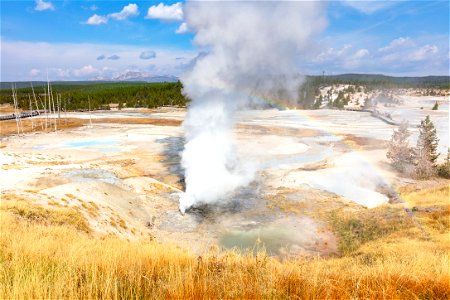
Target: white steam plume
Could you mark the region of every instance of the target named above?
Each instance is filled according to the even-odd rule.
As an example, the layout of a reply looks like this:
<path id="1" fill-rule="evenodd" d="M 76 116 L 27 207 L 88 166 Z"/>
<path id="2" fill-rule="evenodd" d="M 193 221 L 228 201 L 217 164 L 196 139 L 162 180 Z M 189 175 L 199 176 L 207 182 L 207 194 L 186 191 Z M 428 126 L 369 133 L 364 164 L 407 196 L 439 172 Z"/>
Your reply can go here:
<path id="1" fill-rule="evenodd" d="M 206 54 L 199 56 L 190 71 L 181 78 L 184 85 L 184 91 L 192 100 L 184 125 L 186 133 L 186 142 L 182 157 L 182 164 L 185 170 L 186 191 L 180 197 L 180 209 L 182 213 L 194 204 L 220 201 L 237 188 L 248 184 L 253 178 L 254 171 L 240 163 L 234 155 L 232 131 L 234 123 L 233 116 L 236 110 L 245 107 L 252 93 L 270 93 L 279 89 L 279 81 L 272 78 L 286 78 L 282 87 L 285 96 L 287 89 L 295 97 L 299 82 L 297 66 L 301 59 L 311 46 L 309 39 L 315 33 L 323 29 L 326 24 L 323 12 L 323 3 L 314 1 L 302 2 L 263 1 L 259 2 L 217 2 L 189 1 L 184 8 L 185 20 L 189 29 L 196 33 L 195 42 Z"/>

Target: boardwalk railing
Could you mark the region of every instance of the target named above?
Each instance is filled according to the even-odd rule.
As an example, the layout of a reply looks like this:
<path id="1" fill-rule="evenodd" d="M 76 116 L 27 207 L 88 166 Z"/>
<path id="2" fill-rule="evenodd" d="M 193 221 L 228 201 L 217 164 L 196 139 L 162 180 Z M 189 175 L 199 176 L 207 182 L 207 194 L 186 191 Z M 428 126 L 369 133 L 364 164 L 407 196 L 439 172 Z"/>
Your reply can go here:
<path id="1" fill-rule="evenodd" d="M 34 111 L 21 112 L 16 116 L 16 114 L 13 114 L 0 116 L 0 121 L 11 120 L 16 119 L 16 117 L 20 118 L 25 118 L 37 116 L 41 114 L 45 113 L 45 110 L 36 110 Z"/>
<path id="2" fill-rule="evenodd" d="M 401 124 L 398 122 L 396 122 L 390 118 L 388 116 L 384 115 L 377 110 L 371 109 L 365 109 L 349 108 L 345 108 L 345 110 L 350 111 L 364 112 L 368 112 L 374 117 L 379 119 L 384 122 L 388 124 L 393 125 L 399 126 Z"/>

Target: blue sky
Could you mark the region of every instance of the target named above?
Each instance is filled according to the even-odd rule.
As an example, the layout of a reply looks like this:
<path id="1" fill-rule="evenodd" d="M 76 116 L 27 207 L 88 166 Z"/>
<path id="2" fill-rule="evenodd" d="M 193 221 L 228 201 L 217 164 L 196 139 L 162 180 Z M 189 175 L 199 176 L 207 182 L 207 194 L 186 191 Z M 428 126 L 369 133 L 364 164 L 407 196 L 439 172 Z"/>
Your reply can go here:
<path id="1" fill-rule="evenodd" d="M 51 80 L 79 80 L 119 78 L 129 72 L 139 72 L 146 75 L 180 75 L 201 50 L 193 42 L 195 33 L 187 31 L 183 24 L 183 2 L 171 1 L 7 1 L 1 0 L 1 81 L 45 80 L 48 73 Z M 324 71 L 329 74 L 350 73 L 379 73 L 398 76 L 449 75 L 449 1 L 327 1 L 324 12 L 328 22 L 326 29 L 314 38 L 314 50 L 302 60 L 300 70 L 307 74 L 320 74 Z"/>

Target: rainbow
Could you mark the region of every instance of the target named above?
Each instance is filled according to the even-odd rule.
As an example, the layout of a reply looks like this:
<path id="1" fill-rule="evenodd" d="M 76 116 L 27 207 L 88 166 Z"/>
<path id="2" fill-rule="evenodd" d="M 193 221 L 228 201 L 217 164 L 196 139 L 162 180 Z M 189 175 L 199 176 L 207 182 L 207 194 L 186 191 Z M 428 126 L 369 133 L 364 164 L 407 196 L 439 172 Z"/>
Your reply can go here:
<path id="1" fill-rule="evenodd" d="M 427 238 L 429 234 L 421 223 L 415 216 L 412 211 L 408 202 L 403 198 L 399 189 L 392 184 L 385 176 L 383 171 L 368 158 L 364 155 L 360 146 L 348 139 L 342 138 L 344 135 L 339 133 L 331 128 L 325 128 L 319 119 L 309 114 L 308 115 L 308 110 L 296 109 L 290 102 L 284 99 L 276 98 L 269 98 L 265 96 L 252 93 L 245 96 L 252 97 L 264 103 L 266 103 L 273 107 L 283 110 L 287 110 L 295 113 L 294 115 L 298 117 L 302 124 L 306 122 L 309 125 L 304 128 L 310 128 L 318 131 L 328 136 L 337 137 L 335 142 L 340 144 L 345 149 L 356 154 L 361 161 L 363 161 L 365 166 L 369 166 L 370 170 L 367 170 L 378 177 L 385 188 L 387 188 L 387 192 L 388 198 L 395 199 L 396 202 L 400 203 L 404 206 L 404 210 L 407 215 L 412 218 L 415 224 Z"/>

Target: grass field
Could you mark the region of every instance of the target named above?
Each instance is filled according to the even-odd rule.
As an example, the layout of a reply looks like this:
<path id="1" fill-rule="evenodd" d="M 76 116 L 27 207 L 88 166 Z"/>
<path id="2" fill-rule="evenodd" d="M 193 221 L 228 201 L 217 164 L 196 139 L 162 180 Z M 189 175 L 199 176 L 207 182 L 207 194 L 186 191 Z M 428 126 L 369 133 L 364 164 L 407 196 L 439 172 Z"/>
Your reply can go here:
<path id="1" fill-rule="evenodd" d="M 411 223 L 399 213 L 404 209 L 398 205 L 360 213 L 332 216 L 337 220 L 331 225 L 340 238 L 342 256 L 323 258 L 317 257 L 283 261 L 265 255 L 262 250 L 257 256 L 212 248 L 206 255 L 197 256 L 174 246 L 162 244 L 150 239 L 137 242 L 131 242 L 112 236 L 97 237 L 91 233 L 80 212 L 67 208 L 43 208 L 15 195 L 2 195 L 0 214 L 0 299 L 18 298 L 22 299 L 39 298 L 147 298 L 209 299 L 226 298 L 252 299 L 256 298 L 345 299 L 446 299 L 450 298 L 449 275 L 449 208 L 448 203 L 449 191 L 448 182 L 441 181 L 431 187 L 421 189 L 405 188 L 401 194 L 414 213 Z M 393 226 L 395 218 L 401 219 L 399 225 Z"/>

